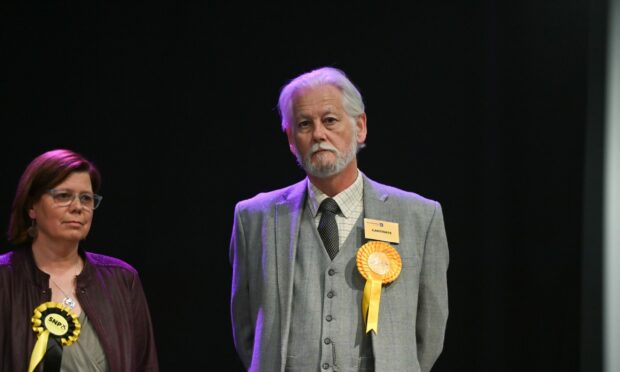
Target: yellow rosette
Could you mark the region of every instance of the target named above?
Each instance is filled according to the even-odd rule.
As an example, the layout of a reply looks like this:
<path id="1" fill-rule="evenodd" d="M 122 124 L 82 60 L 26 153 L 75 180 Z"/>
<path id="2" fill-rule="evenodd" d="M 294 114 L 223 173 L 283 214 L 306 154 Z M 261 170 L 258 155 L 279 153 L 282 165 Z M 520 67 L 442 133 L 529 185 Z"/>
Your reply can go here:
<path id="1" fill-rule="evenodd" d="M 357 253 L 357 268 L 361 275 L 367 280 L 364 288 L 362 304 L 362 312 L 363 318 L 366 323 L 366 333 L 371 331 L 378 332 L 378 321 L 380 302 L 382 284 L 387 284 L 395 280 L 400 273 L 402 266 L 401 258 L 397 251 L 390 245 L 384 242 L 378 241 L 370 241 L 360 247 Z"/>
<path id="2" fill-rule="evenodd" d="M 54 302 L 47 302 L 40 305 L 34 310 L 34 314 L 32 318 L 33 330 L 37 335 L 37 339 L 32 352 L 28 372 L 32 372 L 43 359 L 47 352 L 52 354 L 54 361 L 60 363 L 62 352 L 62 347 L 70 345 L 78 339 L 80 333 L 81 327 L 77 316 L 72 312 L 70 308 L 62 304 Z M 48 349 L 48 343 L 52 343 Z"/>

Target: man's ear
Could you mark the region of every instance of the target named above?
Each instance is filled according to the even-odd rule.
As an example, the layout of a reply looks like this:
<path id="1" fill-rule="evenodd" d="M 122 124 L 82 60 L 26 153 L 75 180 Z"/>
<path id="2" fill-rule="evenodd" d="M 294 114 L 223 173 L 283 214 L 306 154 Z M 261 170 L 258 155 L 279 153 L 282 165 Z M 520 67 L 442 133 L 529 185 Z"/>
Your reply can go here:
<path id="1" fill-rule="evenodd" d="M 295 156 L 297 155 L 296 150 L 295 142 L 294 139 L 290 125 L 289 124 L 286 128 L 286 133 L 289 145 L 289 149 Z"/>
<path id="2" fill-rule="evenodd" d="M 363 114 L 358 115 L 356 119 L 357 134 L 357 138 L 356 139 L 358 144 L 360 144 L 364 143 L 367 135 L 367 117 L 365 113 L 361 113 Z"/>

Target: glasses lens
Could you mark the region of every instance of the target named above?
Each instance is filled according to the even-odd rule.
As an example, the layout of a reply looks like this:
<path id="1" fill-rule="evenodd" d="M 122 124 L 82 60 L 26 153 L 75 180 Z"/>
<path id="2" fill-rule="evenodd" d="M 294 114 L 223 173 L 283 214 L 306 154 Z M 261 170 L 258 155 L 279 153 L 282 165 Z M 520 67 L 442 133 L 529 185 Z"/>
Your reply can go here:
<path id="1" fill-rule="evenodd" d="M 71 204 L 74 200 L 77 194 L 68 190 L 59 190 L 53 189 L 48 191 L 56 204 L 60 206 L 67 206 Z M 98 207 L 102 199 L 103 198 L 99 195 L 91 193 L 82 193 L 78 195 L 79 201 L 82 206 L 88 209 L 94 210 Z"/>
<path id="2" fill-rule="evenodd" d="M 70 192 L 66 191 L 58 190 L 51 190 L 50 192 L 56 204 L 63 206 L 71 203 L 74 197 L 74 194 Z"/>
<path id="3" fill-rule="evenodd" d="M 82 205 L 90 209 L 93 209 L 94 203 L 94 199 L 93 194 L 87 193 L 82 193 L 84 194 L 80 194 L 79 198 Z"/>
<path id="4" fill-rule="evenodd" d="M 93 210 L 97 208 L 100 204 L 102 200 L 102 196 L 95 194 L 91 195 L 93 196 L 94 203 L 92 207 Z"/>

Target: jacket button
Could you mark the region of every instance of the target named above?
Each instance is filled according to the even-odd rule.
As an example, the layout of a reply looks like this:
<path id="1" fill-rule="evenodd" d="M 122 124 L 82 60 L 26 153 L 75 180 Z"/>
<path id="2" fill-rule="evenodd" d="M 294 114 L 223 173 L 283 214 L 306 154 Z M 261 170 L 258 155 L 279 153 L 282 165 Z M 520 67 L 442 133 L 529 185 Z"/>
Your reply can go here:
<path id="1" fill-rule="evenodd" d="M 333 269 L 329 269 L 328 274 L 329 276 L 333 276 L 335 274 L 335 270 Z"/>
<path id="2" fill-rule="evenodd" d="M 328 345 L 332 342 L 331 341 L 330 338 L 325 338 L 324 341 L 325 344 Z"/>
<path id="3" fill-rule="evenodd" d="M 329 298 L 333 298 L 335 295 L 333 291 L 331 291 L 327 293 L 327 297 Z"/>
<path id="4" fill-rule="evenodd" d="M 329 364 L 327 363 L 323 363 L 322 368 L 326 370 L 327 369 L 329 368 Z"/>
<path id="5" fill-rule="evenodd" d="M 80 288 L 80 293 L 85 294 L 86 292 L 86 291 L 83 287 L 81 290 Z"/>
<path id="6" fill-rule="evenodd" d="M 327 315 L 325 319 L 329 322 L 332 321 L 333 317 L 331 315 Z"/>
<path id="7" fill-rule="evenodd" d="M 46 294 L 47 292 L 48 291 L 44 289 L 40 292 L 43 294 Z"/>

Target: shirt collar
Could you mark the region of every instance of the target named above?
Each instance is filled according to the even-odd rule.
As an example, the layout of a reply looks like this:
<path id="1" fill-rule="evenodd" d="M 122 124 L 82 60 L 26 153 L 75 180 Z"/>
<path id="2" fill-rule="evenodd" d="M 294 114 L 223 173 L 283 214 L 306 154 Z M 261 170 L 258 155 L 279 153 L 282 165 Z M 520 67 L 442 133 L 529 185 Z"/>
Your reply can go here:
<path id="1" fill-rule="evenodd" d="M 362 173 L 358 169 L 357 177 L 353 184 L 346 189 L 334 196 L 333 199 L 337 202 L 340 209 L 340 213 L 346 217 L 350 216 L 357 203 L 362 202 L 363 192 L 363 184 Z M 308 196 L 308 200 L 313 216 L 317 216 L 318 212 L 318 208 L 322 201 L 329 197 L 308 180 L 307 184 Z"/>

